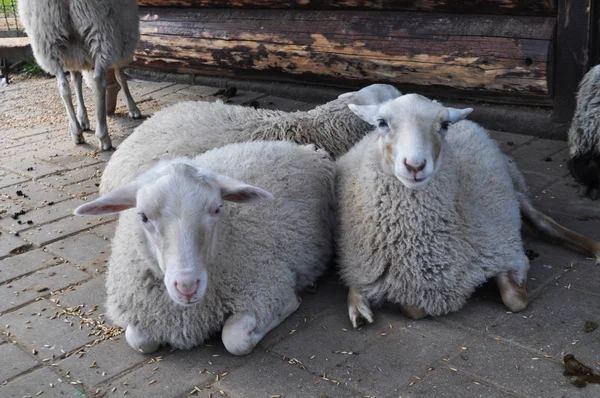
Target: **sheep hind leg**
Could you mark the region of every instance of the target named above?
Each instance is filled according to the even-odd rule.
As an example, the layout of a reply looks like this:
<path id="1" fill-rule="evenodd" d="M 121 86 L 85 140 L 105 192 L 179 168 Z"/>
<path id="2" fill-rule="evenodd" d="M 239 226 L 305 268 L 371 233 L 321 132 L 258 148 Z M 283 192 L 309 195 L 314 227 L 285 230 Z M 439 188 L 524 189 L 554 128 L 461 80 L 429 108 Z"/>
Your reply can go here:
<path id="1" fill-rule="evenodd" d="M 82 89 L 82 73 L 79 71 L 71 71 L 71 75 L 73 79 L 75 88 L 76 99 L 77 103 L 77 116 L 81 127 L 84 131 L 90 128 L 89 120 L 86 108 L 84 102 L 83 94 Z"/>
<path id="2" fill-rule="evenodd" d="M 351 287 L 349 290 L 347 302 L 348 306 L 349 317 L 354 328 L 357 328 L 365 323 L 365 321 L 369 323 L 373 323 L 374 319 L 373 314 L 367 299 L 355 288 Z"/>
<path id="3" fill-rule="evenodd" d="M 503 303 L 513 312 L 519 312 L 525 310 L 528 304 L 528 299 L 526 289 L 526 281 L 525 277 L 521 284 L 518 284 L 515 280 L 512 272 L 504 272 L 495 276 L 495 280 L 499 288 Z"/>
<path id="4" fill-rule="evenodd" d="M 115 74 L 115 69 L 111 67 L 106 73 L 106 79 L 107 83 L 106 90 L 106 115 L 113 115 L 115 112 L 117 104 L 117 100 L 118 94 L 122 87 L 118 83 Z"/>
<path id="5" fill-rule="evenodd" d="M 152 340 L 141 330 L 131 324 L 129 324 L 126 329 L 125 336 L 128 343 L 133 349 L 141 353 L 145 354 L 149 354 L 157 351 L 160 346 L 159 343 Z"/>
<path id="6" fill-rule="evenodd" d="M 59 92 L 67 112 L 69 120 L 69 130 L 72 141 L 76 144 L 82 144 L 85 142 L 83 136 L 83 131 L 76 117 L 72 101 L 71 91 L 69 85 L 69 84 L 61 65 L 57 61 L 57 80 Z"/>
<path id="7" fill-rule="evenodd" d="M 115 68 L 116 78 L 124 93 L 126 97 L 127 104 L 129 117 L 133 119 L 137 119 L 141 118 L 141 113 L 134 100 L 132 96 L 128 87 L 127 78 L 122 68 Z"/>
<path id="8" fill-rule="evenodd" d="M 250 313 L 245 312 L 234 314 L 227 319 L 223 327 L 222 334 L 222 341 L 228 352 L 234 355 L 240 356 L 249 354 L 265 335 L 277 326 L 290 315 L 300 307 L 301 300 L 296 294 L 294 290 L 290 289 L 289 296 L 285 301 L 285 305 L 278 311 L 274 315 L 270 323 L 261 328 L 257 328 L 257 320 L 255 316 Z"/>
<path id="9" fill-rule="evenodd" d="M 563 246 L 593 258 L 596 264 L 600 264 L 600 242 L 595 241 L 573 231 L 561 225 L 550 217 L 535 209 L 523 194 L 519 194 L 518 197 L 520 205 L 520 209 L 521 213 L 525 218 L 536 230 L 540 232 L 548 239 Z"/>
<path id="10" fill-rule="evenodd" d="M 95 96 L 96 126 L 95 134 L 99 141 L 99 149 L 105 151 L 112 148 L 112 143 L 108 133 L 106 117 L 107 116 L 106 111 L 106 70 L 97 62 L 96 62 L 93 75 L 92 84 Z"/>

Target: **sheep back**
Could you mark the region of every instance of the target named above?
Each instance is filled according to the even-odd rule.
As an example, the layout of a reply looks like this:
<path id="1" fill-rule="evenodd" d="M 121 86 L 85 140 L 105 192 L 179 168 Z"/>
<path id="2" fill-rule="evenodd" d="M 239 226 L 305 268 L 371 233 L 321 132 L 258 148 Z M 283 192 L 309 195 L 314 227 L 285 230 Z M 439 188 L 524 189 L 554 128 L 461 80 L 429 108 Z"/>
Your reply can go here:
<path id="1" fill-rule="evenodd" d="M 65 70 L 83 70 L 92 69 L 97 61 L 106 69 L 127 64 L 131 61 L 139 38 L 138 6 L 136 0 L 72 0 L 68 1 L 58 0 L 19 0 L 18 4 L 20 19 L 31 41 L 33 53 L 40 67 L 49 73 L 57 75 L 56 63 L 58 60 Z"/>
<path id="2" fill-rule="evenodd" d="M 173 158 L 179 156 L 194 156 L 211 149 L 233 143 L 260 140 L 278 140 L 291 141 L 301 144 L 314 144 L 336 157 L 344 153 L 370 130 L 368 124 L 359 119 L 348 109 L 347 104 L 350 98 L 335 100 L 307 112 L 286 112 L 223 104 L 222 102 L 183 102 L 160 111 L 136 128 L 133 134 L 120 144 L 104 171 L 100 188 L 100 193 L 105 193 L 133 180 L 138 175 L 152 166 L 156 160 L 163 158 Z"/>
<path id="3" fill-rule="evenodd" d="M 197 345 L 221 329 L 224 321 L 232 313 L 249 312 L 256 316 L 259 327 L 270 322 L 274 313 L 283 306 L 283 297 L 292 289 L 299 291 L 311 284 L 323 273 L 332 254 L 332 246 L 335 166 L 327 153 L 309 146 L 301 147 L 291 143 L 254 142 L 245 144 L 234 144 L 210 151 L 195 158 L 198 165 L 268 190 L 276 197 L 274 201 L 256 205 L 225 204 L 219 223 L 215 261 L 208 268 L 209 280 L 205 297 L 200 303 L 182 307 L 171 300 L 162 281 L 164 276 L 148 251 L 146 240 L 135 209 L 123 212 L 118 223 L 107 276 L 107 315 L 117 324 L 124 327 L 131 323 L 143 329 L 153 340 L 184 349 Z"/>
<path id="4" fill-rule="evenodd" d="M 395 177 L 382 172 L 377 144 L 377 133 L 370 134 L 346 155 L 338 160 L 337 196 L 338 200 L 338 259 L 342 277 L 346 284 L 357 288 L 374 303 L 388 302 L 421 307 L 430 315 L 440 315 L 460 309 L 477 286 L 500 272 L 514 271 L 517 278 L 524 278 L 528 263 L 523 250 L 520 231 L 521 221 L 512 173 L 505 157 L 484 129 L 469 121 L 462 121 L 450 127 L 445 145 L 443 164 L 430 183 L 425 188 L 412 190 L 406 188 Z"/>

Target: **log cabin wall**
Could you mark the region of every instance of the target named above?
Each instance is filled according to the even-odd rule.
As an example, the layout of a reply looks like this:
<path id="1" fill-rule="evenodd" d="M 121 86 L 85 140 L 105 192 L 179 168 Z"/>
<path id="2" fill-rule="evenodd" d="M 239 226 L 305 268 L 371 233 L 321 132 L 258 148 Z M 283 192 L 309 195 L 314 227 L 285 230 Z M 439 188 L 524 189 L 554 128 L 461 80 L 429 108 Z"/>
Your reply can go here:
<path id="1" fill-rule="evenodd" d="M 392 83 L 402 90 L 419 92 L 429 95 L 475 99 L 494 103 L 562 107 L 555 120 L 564 121 L 570 117 L 574 103 L 574 88 L 588 66 L 590 17 L 591 0 L 321 0 L 140 0 L 141 38 L 135 60 L 135 66 L 170 72 L 319 84 L 353 88 L 376 82 Z"/>

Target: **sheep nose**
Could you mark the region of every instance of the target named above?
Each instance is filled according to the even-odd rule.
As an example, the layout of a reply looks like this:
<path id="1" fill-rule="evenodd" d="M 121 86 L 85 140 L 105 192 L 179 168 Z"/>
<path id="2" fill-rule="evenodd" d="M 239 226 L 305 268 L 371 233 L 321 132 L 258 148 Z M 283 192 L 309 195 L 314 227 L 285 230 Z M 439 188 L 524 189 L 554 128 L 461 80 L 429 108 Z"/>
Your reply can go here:
<path id="1" fill-rule="evenodd" d="M 421 163 L 417 163 L 409 162 L 405 157 L 404 162 L 404 164 L 408 171 L 414 174 L 417 174 L 418 172 L 423 170 L 426 166 L 426 159 L 424 159 Z"/>
<path id="2" fill-rule="evenodd" d="M 189 301 L 196 292 L 199 285 L 200 281 L 198 278 L 196 281 L 192 282 L 184 282 L 182 283 L 174 282 L 175 287 L 178 293 L 179 293 L 185 297 Z"/>

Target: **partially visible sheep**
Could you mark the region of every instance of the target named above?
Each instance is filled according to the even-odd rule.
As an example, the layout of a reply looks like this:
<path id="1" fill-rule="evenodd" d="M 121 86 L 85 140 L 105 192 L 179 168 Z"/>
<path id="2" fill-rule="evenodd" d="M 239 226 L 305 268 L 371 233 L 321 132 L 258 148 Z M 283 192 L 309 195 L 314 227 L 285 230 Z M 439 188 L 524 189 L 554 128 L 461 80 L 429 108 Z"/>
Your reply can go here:
<path id="1" fill-rule="evenodd" d="M 600 64 L 590 70 L 584 77 L 580 83 L 577 96 L 577 106 L 568 135 L 570 151 L 569 169 L 574 177 L 581 186 L 581 195 L 589 195 L 594 201 L 600 197 Z"/>
<path id="2" fill-rule="evenodd" d="M 99 141 L 99 148 L 106 151 L 112 147 L 106 123 L 107 101 L 110 109 L 115 102 L 117 90 L 113 89 L 106 95 L 106 73 L 111 78 L 115 78 L 125 93 L 130 117 L 140 118 L 140 112 L 130 94 L 122 67 L 131 61 L 139 36 L 138 6 L 136 0 L 19 0 L 18 5 L 20 19 L 31 41 L 32 49 L 37 62 L 47 72 L 57 76 L 58 88 L 69 118 L 69 129 L 72 140 L 77 144 L 84 144 L 83 131 L 90 128 L 82 92 L 82 71 L 94 69 L 90 83 L 95 93 L 96 120 L 96 129 L 95 134 Z M 77 117 L 73 106 L 69 84 L 64 71 L 70 71 L 75 84 L 77 103 Z"/>
<path id="3" fill-rule="evenodd" d="M 100 188 L 101 193 L 107 192 L 129 182 L 159 159 L 170 158 L 178 156 L 195 156 L 210 149 L 231 143 L 258 140 L 287 140 L 302 144 L 313 144 L 324 149 L 336 157 L 346 152 L 370 130 L 370 126 L 352 113 L 347 107 L 348 103 L 367 104 L 374 104 L 398 97 L 401 93 L 391 85 L 375 84 L 355 92 L 343 94 L 337 99 L 307 112 L 287 112 L 229 105 L 221 103 L 193 102 L 180 103 L 158 112 L 134 131 L 119 147 L 112 157 L 104 172 Z"/>
<path id="4" fill-rule="evenodd" d="M 440 315 L 459 310 L 476 288 L 490 278 L 494 277 L 500 289 L 503 301 L 511 311 L 520 311 L 527 307 L 526 280 L 529 264 L 524 252 L 521 236 L 521 214 L 538 229 L 550 237 L 596 258 L 600 255 L 600 244 L 566 229 L 533 208 L 526 196 L 526 185 L 521 174 L 483 128 L 471 121 L 459 121 L 469 115 L 473 109 L 447 108 L 422 96 L 409 94 L 383 104 L 367 106 L 349 105 L 354 113 L 378 128 L 338 160 L 337 196 L 338 200 L 338 257 L 342 278 L 349 287 L 348 308 L 351 322 L 355 328 L 364 320 L 373 322 L 371 305 L 386 302 L 398 304 L 406 315 L 417 319 L 426 315 Z"/>
<path id="5" fill-rule="evenodd" d="M 297 293 L 313 283 L 324 271 L 332 253 L 335 166 L 326 152 L 311 145 L 302 147 L 288 142 L 253 142 L 230 145 L 207 152 L 193 159 L 181 158 L 162 161 L 130 183 L 78 208 L 75 214 L 102 214 L 122 211 L 114 240 L 107 278 L 107 315 L 118 325 L 126 328 L 126 339 L 133 348 L 148 354 L 166 342 L 175 348 L 188 349 L 199 344 L 222 329 L 222 340 L 228 351 L 236 355 L 248 354 L 265 334 L 298 308 L 300 302 Z M 264 201 L 271 201 L 257 206 L 243 206 Z M 270 192 L 247 184 L 256 184 Z"/>

